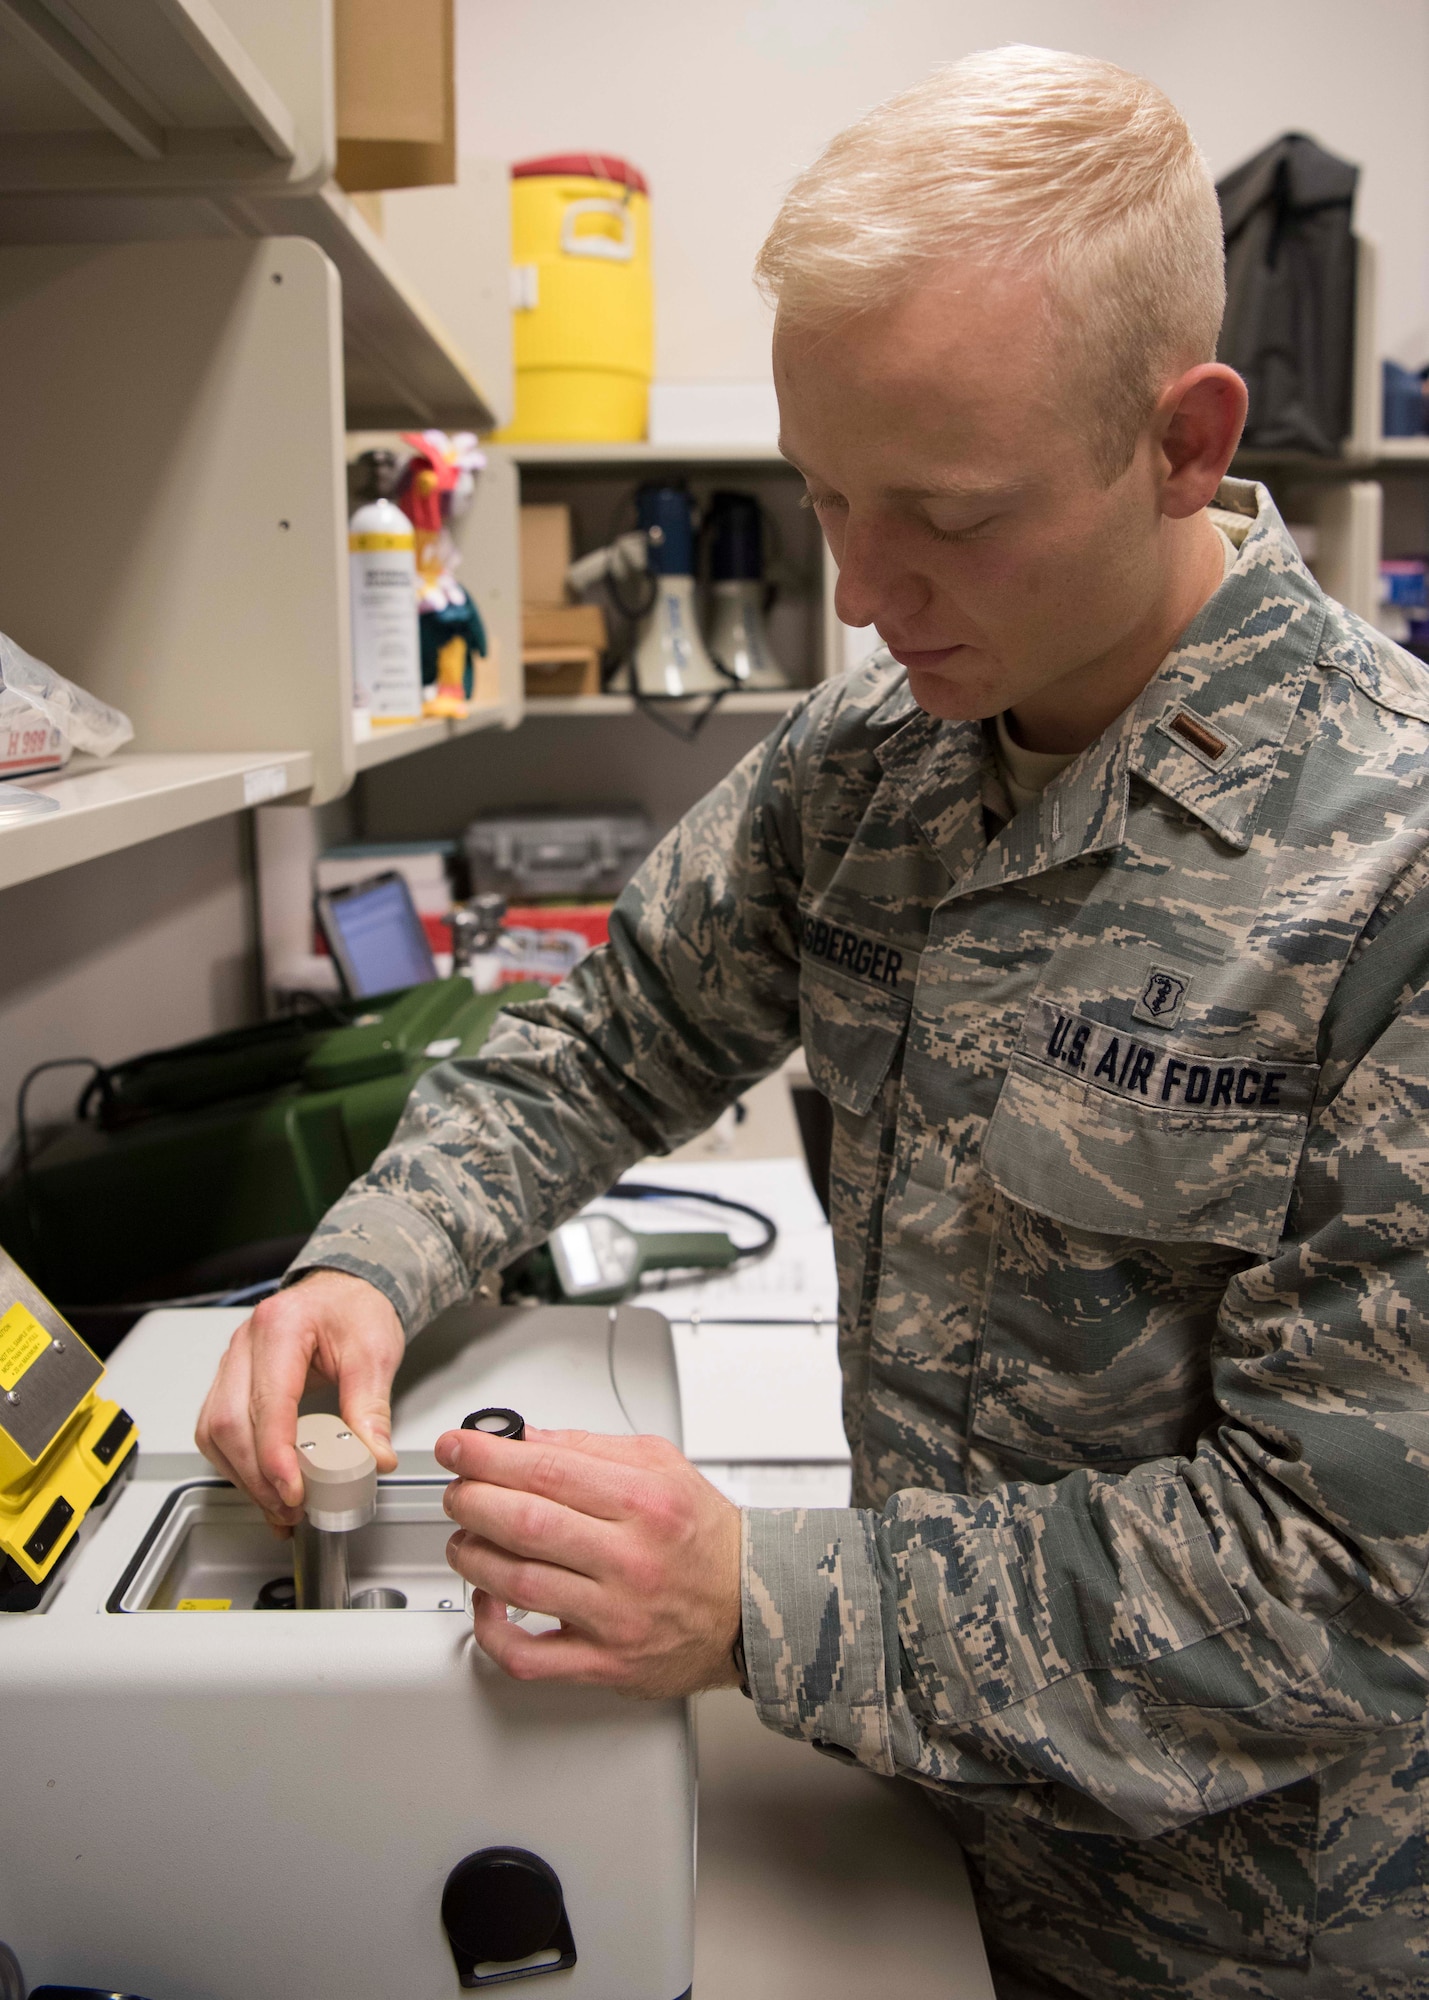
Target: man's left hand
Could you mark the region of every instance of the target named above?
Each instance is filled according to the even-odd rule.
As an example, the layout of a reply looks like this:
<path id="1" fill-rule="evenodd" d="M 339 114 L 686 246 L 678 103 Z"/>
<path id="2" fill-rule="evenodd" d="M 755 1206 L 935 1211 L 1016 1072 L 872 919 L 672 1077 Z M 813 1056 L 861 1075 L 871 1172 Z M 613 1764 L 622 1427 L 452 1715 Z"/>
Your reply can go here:
<path id="1" fill-rule="evenodd" d="M 448 1543 L 448 1561 L 474 1588 L 474 1635 L 485 1652 L 514 1679 L 591 1683 L 645 1698 L 675 1697 L 738 1682 L 731 1655 L 741 1617 L 741 1529 L 739 1512 L 674 1446 L 660 1439 L 529 1429 L 521 1442 L 470 1430 L 445 1433 L 437 1442 L 436 1458 L 456 1476 L 443 1502 L 459 1530 Z M 506 1618 L 507 1604 L 557 1617 L 562 1629 L 533 1635 Z"/>

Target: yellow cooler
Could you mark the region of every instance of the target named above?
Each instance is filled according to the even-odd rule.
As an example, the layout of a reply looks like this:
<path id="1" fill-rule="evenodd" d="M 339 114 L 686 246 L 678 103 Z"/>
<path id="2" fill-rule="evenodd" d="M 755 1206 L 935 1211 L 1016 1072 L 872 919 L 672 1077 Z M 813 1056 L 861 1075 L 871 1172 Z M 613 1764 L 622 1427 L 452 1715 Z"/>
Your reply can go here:
<path id="1" fill-rule="evenodd" d="M 516 401 L 513 420 L 498 436 L 501 441 L 626 442 L 646 436 L 649 386 L 653 369 L 653 291 L 651 279 L 648 187 L 640 172 L 618 158 L 592 154 L 566 154 L 519 162 L 512 168 L 513 299 Z"/>

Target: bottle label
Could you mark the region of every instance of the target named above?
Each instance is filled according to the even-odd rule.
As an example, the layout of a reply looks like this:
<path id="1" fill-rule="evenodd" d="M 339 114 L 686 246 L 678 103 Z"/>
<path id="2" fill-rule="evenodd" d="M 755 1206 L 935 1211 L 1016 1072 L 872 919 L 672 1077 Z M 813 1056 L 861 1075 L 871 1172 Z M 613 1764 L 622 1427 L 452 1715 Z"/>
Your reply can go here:
<path id="1" fill-rule="evenodd" d="M 397 537 L 371 537 L 386 547 L 356 551 L 350 557 L 354 694 L 356 702 L 369 711 L 375 723 L 419 719 L 423 710 L 416 577 L 410 537 L 405 547 L 395 546 Z"/>

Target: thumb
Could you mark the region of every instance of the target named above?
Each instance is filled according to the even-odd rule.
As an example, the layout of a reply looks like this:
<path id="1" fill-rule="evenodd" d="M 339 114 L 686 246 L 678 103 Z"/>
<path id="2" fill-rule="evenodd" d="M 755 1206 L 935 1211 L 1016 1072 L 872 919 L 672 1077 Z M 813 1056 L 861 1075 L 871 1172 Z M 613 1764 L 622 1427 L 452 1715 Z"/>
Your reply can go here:
<path id="1" fill-rule="evenodd" d="M 373 1454 L 380 1472 L 390 1473 L 396 1469 L 397 1457 L 391 1442 L 390 1372 L 378 1357 L 370 1353 L 359 1353 L 346 1358 L 340 1366 L 337 1386 L 342 1419 L 363 1441 Z"/>

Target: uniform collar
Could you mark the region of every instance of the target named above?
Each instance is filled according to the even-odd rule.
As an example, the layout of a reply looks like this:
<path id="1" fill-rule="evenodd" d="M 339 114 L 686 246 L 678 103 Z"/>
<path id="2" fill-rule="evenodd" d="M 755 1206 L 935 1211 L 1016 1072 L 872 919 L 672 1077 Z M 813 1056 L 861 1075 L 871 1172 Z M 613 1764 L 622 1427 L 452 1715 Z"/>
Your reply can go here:
<path id="1" fill-rule="evenodd" d="M 1256 482 L 1225 480 L 1216 505 L 1250 519 L 1234 567 L 1148 685 L 1131 712 L 1129 766 L 1132 773 L 1178 803 L 1233 847 L 1246 849 L 1320 642 L 1326 616 L 1326 599 L 1304 565 L 1266 489 Z"/>
<path id="2" fill-rule="evenodd" d="M 1232 846 L 1246 848 L 1320 640 L 1326 605 L 1263 486 L 1226 479 L 1215 504 L 1249 521 L 1236 563 L 1132 707 L 1050 784 L 1039 802 L 1016 816 L 989 844 L 981 813 L 988 744 L 980 723 L 941 723 L 918 708 L 903 679 L 871 716 L 880 763 L 962 893 L 1022 879 L 1122 844 L 1131 775 L 1174 800 Z"/>

